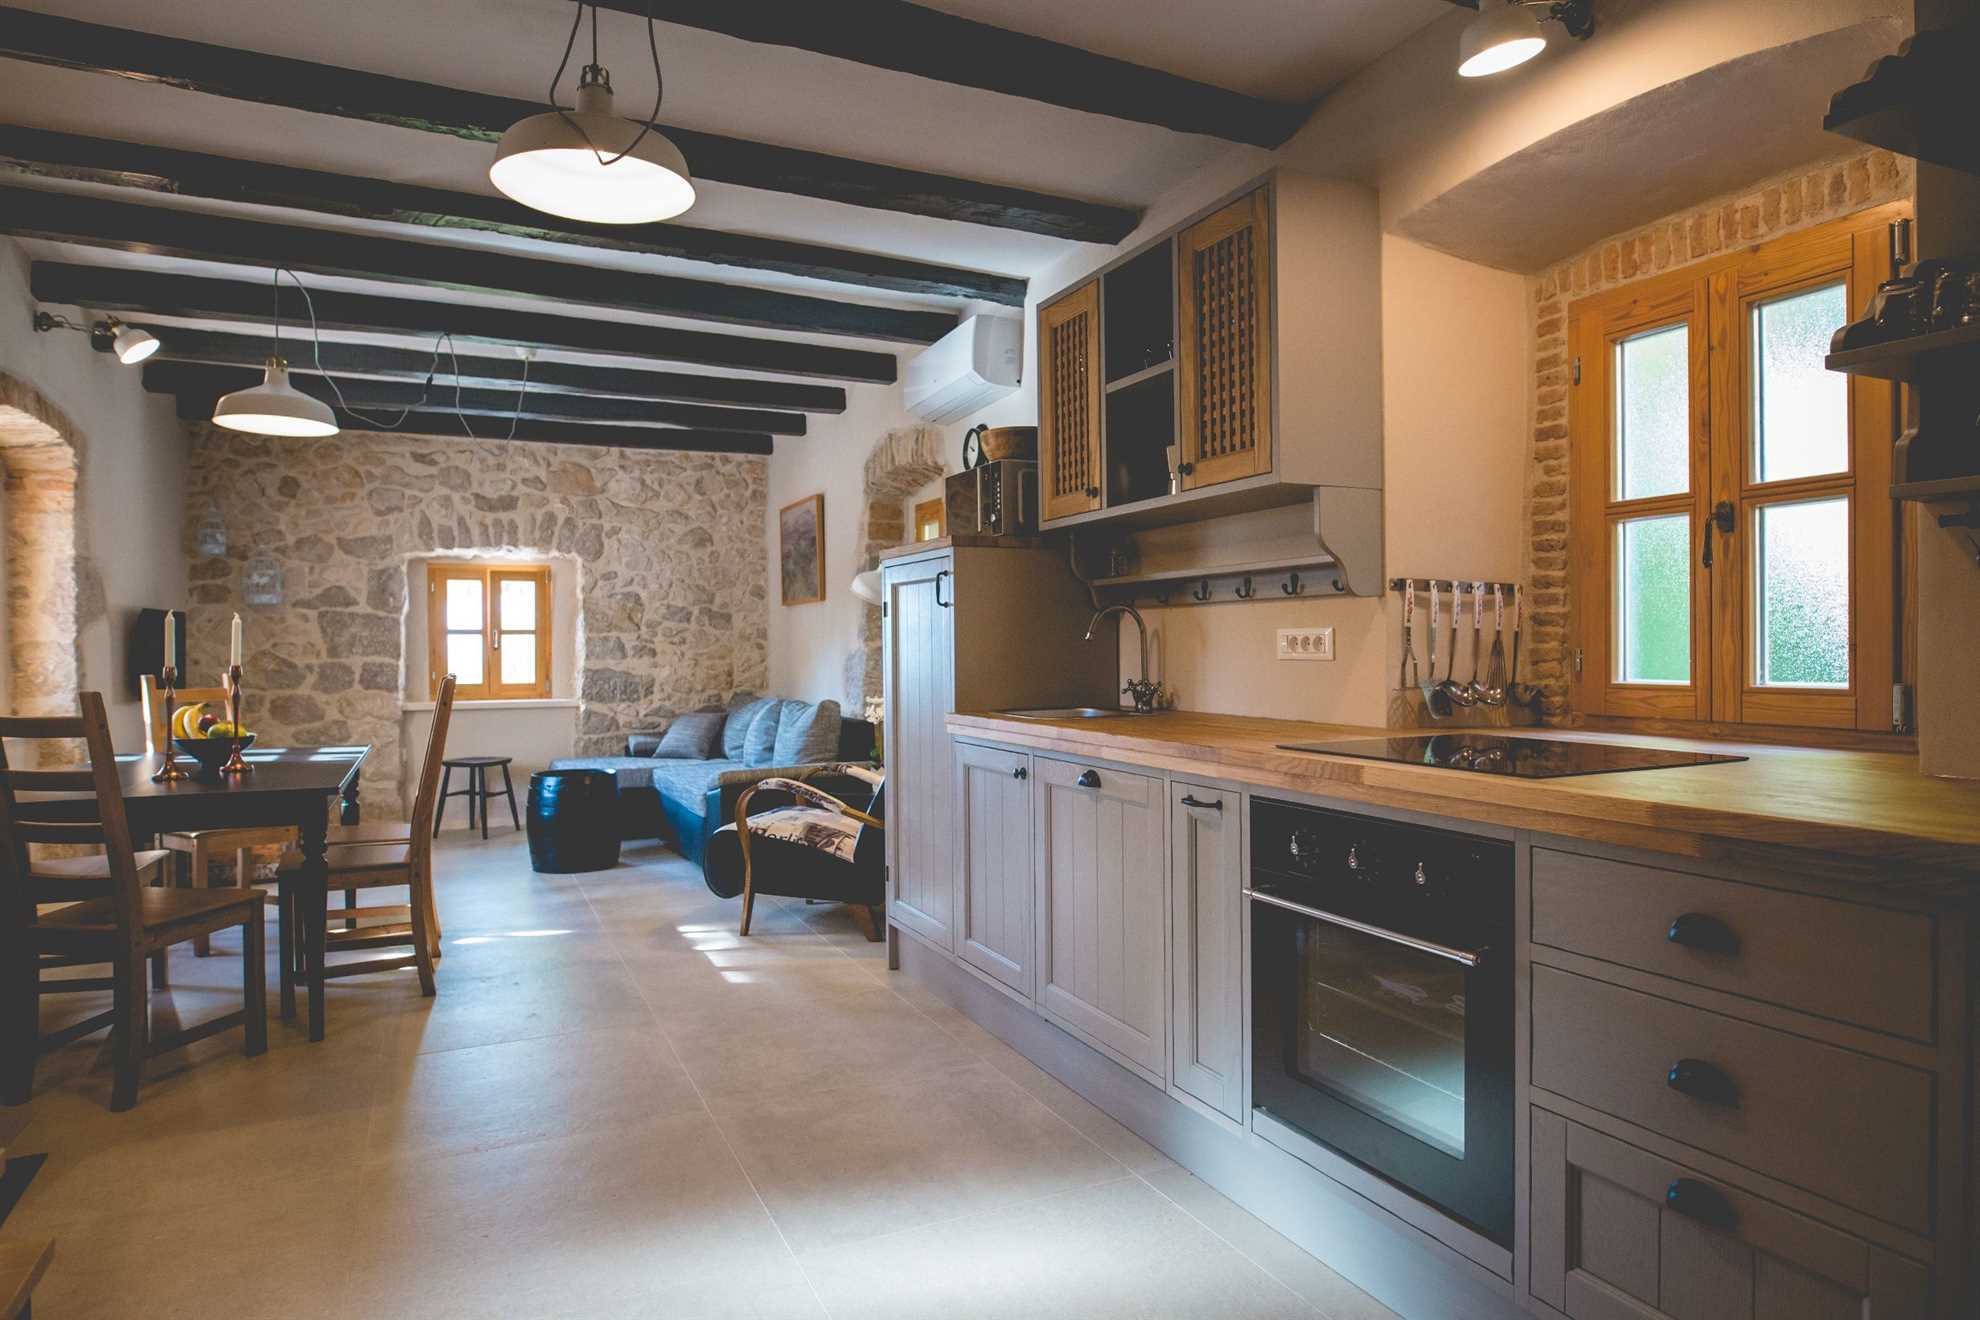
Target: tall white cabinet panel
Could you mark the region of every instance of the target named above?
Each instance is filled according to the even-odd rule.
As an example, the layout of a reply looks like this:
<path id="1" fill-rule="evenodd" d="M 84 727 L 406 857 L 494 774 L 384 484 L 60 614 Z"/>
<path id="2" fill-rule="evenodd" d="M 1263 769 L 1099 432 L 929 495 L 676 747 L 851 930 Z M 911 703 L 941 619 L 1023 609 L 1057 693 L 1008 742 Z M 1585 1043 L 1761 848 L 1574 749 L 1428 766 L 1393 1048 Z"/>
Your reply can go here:
<path id="1" fill-rule="evenodd" d="M 1166 1085 L 1168 1038 L 1166 816 L 1167 799 L 1161 779 L 1039 756 L 1033 764 L 1036 845 L 1038 1006 L 1051 1017 L 1147 1075 L 1156 1085 Z"/>
<path id="2" fill-rule="evenodd" d="M 945 556 L 886 565 L 883 575 L 885 610 L 884 669 L 889 717 L 884 728 L 888 784 L 889 919 L 946 950 L 953 950 L 954 872 L 948 817 L 952 805 L 951 746 L 944 721 L 954 709 L 953 559 Z"/>
<path id="3" fill-rule="evenodd" d="M 1024 753 L 957 742 L 954 763 L 955 808 L 950 820 L 957 853 L 957 955 L 964 961 L 1029 999 L 1033 995 L 1032 972 L 1035 942 L 1032 860 L 1030 757 Z"/>
<path id="4" fill-rule="evenodd" d="M 1242 1118 L 1242 933 L 1241 793 L 1178 781 L 1170 785 L 1170 887 L 1172 954 L 1173 1087 L 1235 1120 Z"/>

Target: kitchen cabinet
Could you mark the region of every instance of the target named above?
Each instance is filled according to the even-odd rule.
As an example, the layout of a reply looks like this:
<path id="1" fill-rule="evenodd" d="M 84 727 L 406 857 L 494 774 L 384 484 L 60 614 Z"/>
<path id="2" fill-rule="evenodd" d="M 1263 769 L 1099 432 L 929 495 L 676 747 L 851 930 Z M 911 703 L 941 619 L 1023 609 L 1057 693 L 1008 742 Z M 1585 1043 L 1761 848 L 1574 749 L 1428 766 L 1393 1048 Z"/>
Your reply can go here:
<path id="1" fill-rule="evenodd" d="M 888 919 L 945 949 L 953 948 L 954 885 L 946 818 L 951 805 L 951 749 L 943 721 L 954 708 L 955 635 L 953 625 L 953 557 L 947 555 L 887 565 L 882 575 L 886 621 L 883 644 L 888 716 L 883 725 L 888 780 Z"/>
<path id="2" fill-rule="evenodd" d="M 1172 1004 L 1172 1087 L 1236 1121 L 1242 1121 L 1243 1001 L 1242 905 L 1243 900 L 1241 793 L 1177 780 L 1169 786 Z"/>
<path id="3" fill-rule="evenodd" d="M 1030 757 L 1023 753 L 957 741 L 954 759 L 954 808 L 949 820 L 956 851 L 956 954 L 964 961 L 1030 1000 L 1035 946 Z"/>
<path id="4" fill-rule="evenodd" d="M 1576 1320 L 1924 1320 L 1930 1314 L 1928 1272 L 1916 1262 L 1719 1180 L 1535 1107 L 1532 1118 L 1532 1295 Z"/>
<path id="5" fill-rule="evenodd" d="M 1271 346 L 1273 318 L 1268 193 L 1262 187 L 1181 231 L 1177 240 L 1179 339 L 1181 486 L 1188 490 L 1271 472 L 1273 432 L 1271 377 L 1277 362 Z"/>
<path id="6" fill-rule="evenodd" d="M 1090 280 L 1041 308 L 1038 314 L 1039 433 L 1043 518 L 1048 520 L 1091 511 L 1101 505 L 1101 419 L 1102 373 L 1099 360 L 1099 282 Z"/>
<path id="7" fill-rule="evenodd" d="M 1168 1039 L 1166 816 L 1167 796 L 1161 779 L 1076 761 L 1039 757 L 1034 759 L 1037 1004 L 1047 1016 L 1145 1075 L 1158 1086 L 1165 1086 Z"/>

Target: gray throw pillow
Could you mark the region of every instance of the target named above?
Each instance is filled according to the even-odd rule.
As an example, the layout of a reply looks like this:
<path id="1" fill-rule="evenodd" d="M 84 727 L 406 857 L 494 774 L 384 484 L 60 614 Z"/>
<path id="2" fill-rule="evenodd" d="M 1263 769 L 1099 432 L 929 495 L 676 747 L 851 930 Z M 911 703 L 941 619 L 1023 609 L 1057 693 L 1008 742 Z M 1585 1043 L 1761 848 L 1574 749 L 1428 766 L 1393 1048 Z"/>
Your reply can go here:
<path id="1" fill-rule="evenodd" d="M 772 699 L 765 704 L 747 730 L 742 760 L 746 766 L 759 767 L 779 764 L 774 757 L 779 725 L 779 712 L 784 703 L 780 700 Z"/>
<path id="2" fill-rule="evenodd" d="M 724 718 L 723 712 L 693 712 L 677 716 L 665 731 L 653 755 L 657 757 L 690 760 L 716 760 L 716 752 L 721 740 Z"/>
<path id="3" fill-rule="evenodd" d="M 745 760 L 746 740 L 750 726 L 763 710 L 775 702 L 775 698 L 760 698 L 747 701 L 737 706 L 728 713 L 722 736 L 722 751 L 724 759 L 739 761 Z"/>
<path id="4" fill-rule="evenodd" d="M 636 758 L 651 758 L 657 755 L 657 750 L 662 740 L 662 735 L 642 733 L 629 734 L 627 741 L 626 756 Z"/>
<path id="5" fill-rule="evenodd" d="M 836 757 L 840 738 L 840 707 L 836 701 L 826 700 L 810 704 L 788 700 L 781 709 L 774 750 L 776 764 L 788 766 L 805 765 L 832 760 Z"/>

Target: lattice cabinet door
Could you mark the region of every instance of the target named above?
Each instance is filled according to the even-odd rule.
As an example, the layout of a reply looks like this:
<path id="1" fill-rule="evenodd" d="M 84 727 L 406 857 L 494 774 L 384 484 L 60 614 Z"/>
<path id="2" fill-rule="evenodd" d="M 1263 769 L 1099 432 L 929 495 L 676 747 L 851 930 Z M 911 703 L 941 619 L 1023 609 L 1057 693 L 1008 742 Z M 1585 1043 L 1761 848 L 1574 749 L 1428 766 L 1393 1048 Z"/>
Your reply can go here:
<path id="1" fill-rule="evenodd" d="M 1044 519 L 1051 520 L 1100 508 L 1102 374 L 1099 357 L 1098 314 L 1098 284 L 1095 280 L 1076 289 L 1039 311 L 1040 451 Z"/>
<path id="2" fill-rule="evenodd" d="M 1267 192 L 1261 188 L 1183 231 L 1178 238 L 1180 410 L 1183 488 L 1191 489 L 1272 471 L 1271 373 L 1273 366 L 1269 210 Z"/>

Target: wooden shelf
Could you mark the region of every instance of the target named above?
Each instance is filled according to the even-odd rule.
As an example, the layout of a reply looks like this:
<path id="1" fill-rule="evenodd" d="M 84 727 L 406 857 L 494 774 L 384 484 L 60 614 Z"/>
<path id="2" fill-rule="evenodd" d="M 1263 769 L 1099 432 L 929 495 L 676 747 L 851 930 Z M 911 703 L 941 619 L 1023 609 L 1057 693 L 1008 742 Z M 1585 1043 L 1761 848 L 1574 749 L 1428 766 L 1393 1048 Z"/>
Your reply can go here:
<path id="1" fill-rule="evenodd" d="M 1338 561 L 1326 554 L 1317 553 L 1288 558 L 1194 567 L 1094 579 L 1091 584 L 1095 589 L 1149 589 L 1164 586 L 1181 586 L 1208 581 L 1248 577 L 1260 579 L 1277 577 L 1291 573 L 1334 568 Z M 1303 591 L 1328 592 L 1332 590 L 1325 582 L 1314 582 L 1309 589 L 1303 585 Z M 1261 596 L 1269 583 L 1260 582 L 1254 584 Z M 1274 590 L 1273 595 L 1285 594 Z"/>
<path id="2" fill-rule="evenodd" d="M 1980 175 L 1980 136 L 1973 127 L 1980 114 L 1980 78 L 1976 78 L 1976 52 L 1980 52 L 1980 24 L 1968 23 L 1965 27 L 1921 32 L 1904 41 L 1896 53 L 1875 61 L 1863 79 L 1835 94 L 1823 124 L 1827 131 L 1950 168 Z"/>
<path id="3" fill-rule="evenodd" d="M 1973 475 L 1898 483 L 1891 487 L 1891 497 L 1902 500 L 1919 501 L 1968 497 L 1980 498 L 1980 474 Z"/>
<path id="4" fill-rule="evenodd" d="M 1829 370 L 1902 382 L 1914 381 L 1935 370 L 1958 364 L 1980 373 L 1980 322 L 1947 330 L 1912 336 L 1827 355 L 1824 362 Z"/>
<path id="5" fill-rule="evenodd" d="M 1174 370 L 1175 360 L 1171 358 L 1153 366 L 1145 368 L 1106 383 L 1104 389 L 1106 393 L 1111 394 L 1169 374 Z"/>

